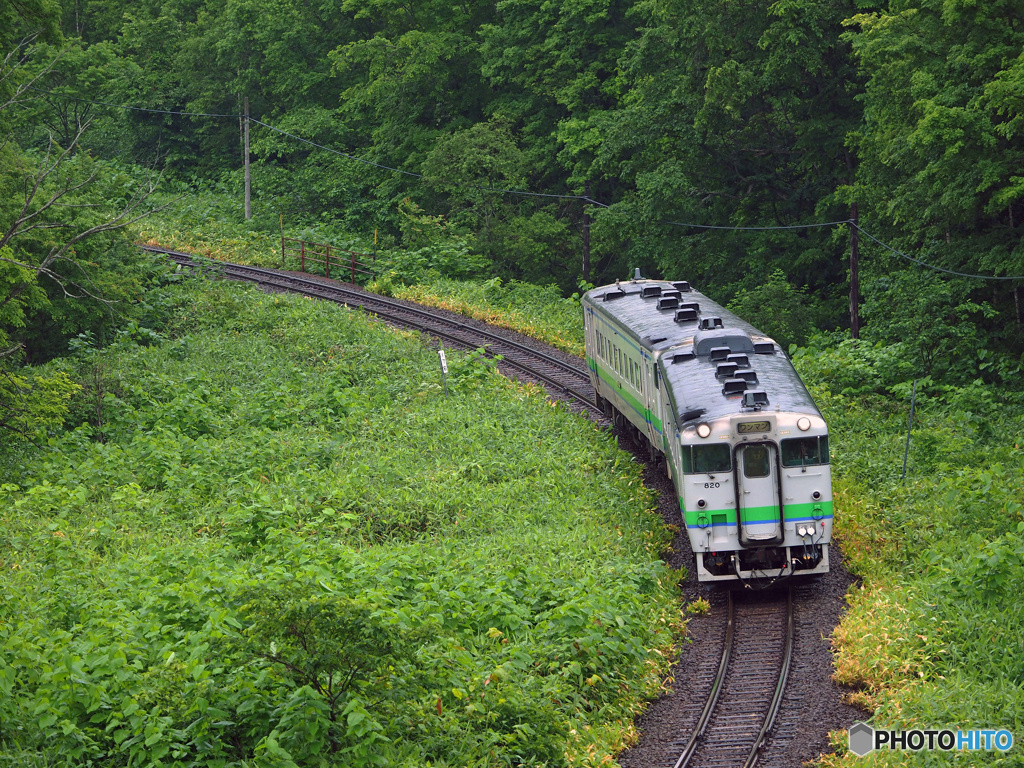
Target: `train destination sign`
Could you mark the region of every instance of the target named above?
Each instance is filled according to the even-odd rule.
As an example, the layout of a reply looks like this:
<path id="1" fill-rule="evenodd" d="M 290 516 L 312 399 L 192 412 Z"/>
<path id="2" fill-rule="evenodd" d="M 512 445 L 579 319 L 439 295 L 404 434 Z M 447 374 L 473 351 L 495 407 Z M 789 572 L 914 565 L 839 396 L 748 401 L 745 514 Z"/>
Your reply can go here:
<path id="1" fill-rule="evenodd" d="M 771 430 L 771 423 L 767 421 L 758 421 L 756 422 L 742 422 L 737 424 L 737 432 L 740 434 L 746 434 L 762 432 L 766 432 Z"/>

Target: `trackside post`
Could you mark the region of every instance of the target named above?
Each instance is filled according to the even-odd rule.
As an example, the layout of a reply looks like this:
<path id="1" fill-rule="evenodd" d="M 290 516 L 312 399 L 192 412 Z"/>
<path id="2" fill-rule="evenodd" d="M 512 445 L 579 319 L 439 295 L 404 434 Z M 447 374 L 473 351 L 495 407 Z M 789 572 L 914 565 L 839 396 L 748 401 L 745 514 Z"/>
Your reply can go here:
<path id="1" fill-rule="evenodd" d="M 448 369 L 443 346 L 438 352 L 440 361 L 445 395 L 447 397 L 448 393 L 446 379 Z"/>

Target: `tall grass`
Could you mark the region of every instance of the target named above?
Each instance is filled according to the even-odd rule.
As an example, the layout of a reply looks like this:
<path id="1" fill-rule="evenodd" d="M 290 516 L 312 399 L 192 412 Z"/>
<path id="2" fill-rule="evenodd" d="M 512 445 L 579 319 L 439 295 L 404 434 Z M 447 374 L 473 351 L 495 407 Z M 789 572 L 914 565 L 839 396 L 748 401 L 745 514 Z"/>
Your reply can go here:
<path id="1" fill-rule="evenodd" d="M 417 766 L 605 764 L 634 734 L 631 720 L 661 683 L 680 618 L 674 573 L 657 558 L 670 539 L 636 464 L 608 435 L 546 400 L 540 390 L 507 382 L 480 355 L 452 355 L 448 397 L 444 397 L 434 354 L 413 334 L 393 332 L 352 311 L 294 296 L 269 296 L 239 285 L 189 278 L 160 290 L 168 320 L 144 347 L 127 339 L 102 351 L 80 344 L 74 357 L 58 363 L 82 385 L 65 432 L 41 447 L 0 453 L 0 691 L 0 751 L 11 764 L 96 764 Z"/>

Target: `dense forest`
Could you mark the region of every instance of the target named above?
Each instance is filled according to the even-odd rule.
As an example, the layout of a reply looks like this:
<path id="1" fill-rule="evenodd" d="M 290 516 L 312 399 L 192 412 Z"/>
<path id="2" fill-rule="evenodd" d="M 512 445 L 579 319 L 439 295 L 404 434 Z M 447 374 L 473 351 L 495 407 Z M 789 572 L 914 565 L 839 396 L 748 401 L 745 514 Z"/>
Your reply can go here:
<path id="1" fill-rule="evenodd" d="M 0 146 L 0 342 L 6 362 L 48 360 L 83 332 L 105 340 L 127 319 L 145 326 L 143 292 L 150 268 L 130 253 L 130 223 L 145 212 L 156 187 L 184 194 L 213 185 L 240 191 L 242 104 L 250 111 L 254 227 L 274 232 L 282 221 L 326 222 L 364 237 L 378 230 L 383 249 L 453 244 L 471 256 L 469 275 L 557 284 L 564 294 L 633 273 L 687 278 L 785 342 L 803 344 L 816 330 L 901 348 L 902 372 L 957 383 L 982 375 L 992 384 L 1017 381 L 1022 353 L 1021 250 L 1024 81 L 1024 2 L 830 0 L 614 0 L 391 3 L 383 0 L 5 0 L 1 7 Z"/>

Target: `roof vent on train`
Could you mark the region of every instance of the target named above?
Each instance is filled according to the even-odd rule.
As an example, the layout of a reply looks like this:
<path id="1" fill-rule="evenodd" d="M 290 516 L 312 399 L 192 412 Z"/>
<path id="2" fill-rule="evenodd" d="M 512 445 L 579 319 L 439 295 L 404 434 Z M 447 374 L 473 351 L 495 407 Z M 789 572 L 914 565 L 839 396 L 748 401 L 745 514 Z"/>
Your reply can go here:
<path id="1" fill-rule="evenodd" d="M 734 378 L 725 380 L 722 392 L 724 396 L 736 395 L 742 393 L 747 389 L 748 383 L 745 379 Z"/>
<path id="2" fill-rule="evenodd" d="M 678 309 L 675 315 L 675 322 L 692 322 L 697 321 L 698 317 L 697 311 L 693 309 Z"/>
<path id="3" fill-rule="evenodd" d="M 674 354 L 672 360 L 673 364 L 677 363 L 686 362 L 695 359 L 696 355 L 692 352 L 688 352 L 678 353 Z"/>
<path id="4" fill-rule="evenodd" d="M 662 292 L 662 296 L 666 298 L 675 298 L 681 301 L 682 297 L 680 292 L 676 290 L 666 290 Z"/>
<path id="5" fill-rule="evenodd" d="M 626 296 L 626 292 L 623 288 L 619 287 L 616 291 L 616 289 L 610 290 L 603 294 L 603 301 L 606 302 L 621 298 Z"/>
<path id="6" fill-rule="evenodd" d="M 681 302 L 678 309 L 693 309 L 699 316 L 700 310 L 700 304 L 697 302 Z"/>
<path id="7" fill-rule="evenodd" d="M 732 362 L 725 362 L 717 365 L 716 372 L 716 378 L 733 378 L 738 368 L 737 364 Z"/>
<path id="8" fill-rule="evenodd" d="M 754 351 L 754 343 L 744 330 L 733 328 L 724 328 L 726 329 L 699 330 L 695 333 L 693 343 L 695 352 L 699 357 L 711 354 L 712 349 L 725 347 L 727 351 L 721 354 L 721 358 L 711 358 L 724 362 L 729 354 L 750 353 Z"/>
<path id="9" fill-rule="evenodd" d="M 650 345 L 658 344 L 667 340 L 667 337 L 663 336 L 655 337 L 650 336 L 646 336 L 642 338 L 642 342 L 643 341 Z"/>
<path id="10" fill-rule="evenodd" d="M 719 361 L 725 361 L 730 351 L 730 347 L 726 346 L 721 347 L 712 347 L 709 351 L 710 358 L 712 362 Z"/>
<path id="11" fill-rule="evenodd" d="M 690 284 L 686 281 L 681 281 L 679 282 L 673 282 L 672 284 L 675 289 L 684 292 L 689 292 L 693 290 Z"/>
<path id="12" fill-rule="evenodd" d="M 757 373 L 753 370 L 748 369 L 746 370 L 736 370 L 734 374 L 733 373 L 734 378 L 740 378 L 745 379 L 748 383 L 753 384 L 758 383 Z"/>
<path id="13" fill-rule="evenodd" d="M 724 328 L 724 324 L 721 317 L 705 317 L 700 320 L 699 326 L 701 330 L 712 330 L 718 328 Z"/>
<path id="14" fill-rule="evenodd" d="M 657 305 L 657 310 L 662 310 L 677 309 L 679 301 L 678 298 L 672 297 L 663 297 L 658 300 Z"/>
<path id="15" fill-rule="evenodd" d="M 769 403 L 768 396 L 766 392 L 762 390 L 754 390 L 743 393 L 742 406 L 746 408 L 752 408 L 756 410 L 760 410 Z"/>
<path id="16" fill-rule="evenodd" d="M 728 362 L 736 363 L 739 368 L 746 368 L 750 365 L 748 356 L 745 354 L 730 354 L 727 358 Z"/>
<path id="17" fill-rule="evenodd" d="M 683 423 L 697 419 L 704 415 L 706 412 L 706 408 L 697 408 L 695 409 L 690 409 L 682 413 L 680 418 Z"/>
<path id="18" fill-rule="evenodd" d="M 770 342 L 759 342 L 754 344 L 754 352 L 757 354 L 773 354 L 775 351 L 775 345 Z"/>
<path id="19" fill-rule="evenodd" d="M 661 296 L 662 290 L 661 286 L 654 285 L 652 286 L 643 286 L 641 289 L 641 298 L 652 298 Z"/>

